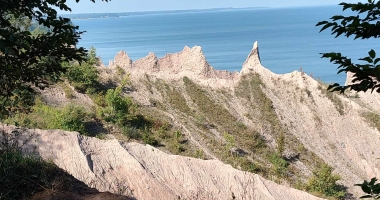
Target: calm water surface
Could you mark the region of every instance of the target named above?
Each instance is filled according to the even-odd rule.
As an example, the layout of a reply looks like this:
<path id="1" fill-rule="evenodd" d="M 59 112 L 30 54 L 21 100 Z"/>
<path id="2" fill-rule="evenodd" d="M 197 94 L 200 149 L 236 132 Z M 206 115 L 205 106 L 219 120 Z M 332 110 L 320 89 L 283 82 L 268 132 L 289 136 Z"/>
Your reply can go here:
<path id="1" fill-rule="evenodd" d="M 265 9 L 256 9 L 188 12 L 172 13 L 143 13 L 113 18 L 99 18 L 83 20 L 73 20 L 74 23 L 87 32 L 82 35 L 81 45 L 87 48 L 93 46 L 97 49 L 97 53 L 105 63 L 113 59 L 117 52 L 124 49 L 133 60 L 144 57 L 150 52 L 154 52 L 158 57 L 162 57 L 167 53 L 173 53 L 181 51 L 184 46 L 192 46 L 197 45 L 201 46 L 208 62 L 215 68 L 232 71 L 240 70 L 255 41 L 259 42 L 261 61 L 265 67 L 276 73 L 288 73 L 301 68 L 307 73 L 328 83 L 335 82 L 343 83 L 346 75 L 336 75 L 336 66 L 329 63 L 328 59 L 321 59 L 319 53 L 326 52 L 341 52 L 355 60 L 366 55 L 371 48 L 379 51 L 380 45 L 374 40 L 359 40 L 355 41 L 351 38 L 335 38 L 327 31 L 319 33 L 319 28 L 314 25 L 320 21 L 326 20 L 333 15 L 341 14 L 341 8 L 337 6 L 328 7 L 287 8 L 275 9 L 271 8 Z"/>

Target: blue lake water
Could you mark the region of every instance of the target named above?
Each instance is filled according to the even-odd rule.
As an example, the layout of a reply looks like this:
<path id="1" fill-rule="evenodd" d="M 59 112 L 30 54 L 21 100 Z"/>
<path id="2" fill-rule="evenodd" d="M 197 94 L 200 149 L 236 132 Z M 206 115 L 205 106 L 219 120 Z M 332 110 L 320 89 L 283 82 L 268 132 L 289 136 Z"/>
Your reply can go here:
<path id="1" fill-rule="evenodd" d="M 108 18 L 100 18 L 72 21 L 87 33 L 83 34 L 79 45 L 89 48 L 93 45 L 106 65 L 120 50 L 124 50 L 134 60 L 144 57 L 150 52 L 154 52 L 158 57 L 162 57 L 167 53 L 173 53 L 181 51 L 185 45 L 191 47 L 195 45 L 201 46 L 208 62 L 215 68 L 232 71 L 240 70 L 255 41 L 259 42 L 260 53 L 262 64 L 273 72 L 281 74 L 298 70 L 302 67 L 303 71 L 329 83 L 333 82 L 344 83 L 345 74 L 337 75 L 336 66 L 329 63 L 329 59 L 321 59 L 319 53 L 328 52 L 339 52 L 356 60 L 367 55 L 370 49 L 380 50 L 380 44 L 374 40 L 353 40 L 353 38 L 334 38 L 329 31 L 319 33 L 320 28 L 314 25 L 320 21 L 325 20 L 334 15 L 342 14 L 340 6 L 330 6 L 326 7 L 284 8 L 243 9 L 233 10 L 174 12 L 145 13 L 131 14 L 127 16 Z"/>

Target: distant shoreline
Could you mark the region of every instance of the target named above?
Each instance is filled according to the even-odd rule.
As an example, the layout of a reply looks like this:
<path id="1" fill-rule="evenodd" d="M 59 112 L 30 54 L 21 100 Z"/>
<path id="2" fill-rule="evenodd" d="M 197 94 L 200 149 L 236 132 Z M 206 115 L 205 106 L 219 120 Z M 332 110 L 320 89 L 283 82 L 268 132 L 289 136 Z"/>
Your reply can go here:
<path id="1" fill-rule="evenodd" d="M 69 18 L 74 19 L 86 19 L 105 18 L 113 18 L 122 17 L 135 16 L 142 15 L 163 14 L 174 14 L 201 12 L 210 12 L 229 11 L 242 10 L 265 9 L 269 9 L 273 7 L 256 7 L 236 8 L 230 7 L 228 8 L 222 8 L 200 9 L 178 10 L 155 11 L 148 11 L 128 12 L 106 13 L 87 13 L 63 14 L 59 14 L 60 16 Z"/>

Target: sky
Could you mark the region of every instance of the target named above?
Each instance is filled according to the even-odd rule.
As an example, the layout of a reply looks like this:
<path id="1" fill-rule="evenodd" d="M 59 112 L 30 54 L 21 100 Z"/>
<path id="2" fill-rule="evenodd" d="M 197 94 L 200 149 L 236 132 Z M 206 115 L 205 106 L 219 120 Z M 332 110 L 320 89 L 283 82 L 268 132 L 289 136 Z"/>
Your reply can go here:
<path id="1" fill-rule="evenodd" d="M 75 3 L 75 0 L 67 0 L 68 5 L 72 8 L 72 13 L 100 13 L 127 12 L 150 11 L 175 10 L 202 9 L 217 8 L 225 8 L 232 7 L 236 8 L 253 7 L 295 7 L 312 6 L 333 5 L 337 5 L 344 0 L 273 0 L 269 1 L 263 0 L 113 0 L 107 3 L 100 0 L 96 0 L 96 3 L 93 3 L 89 0 L 82 0 L 78 3 Z M 355 3 L 360 0 L 346 0 L 343 2 L 351 3 Z M 65 13 L 61 11 L 57 11 L 60 13 Z"/>

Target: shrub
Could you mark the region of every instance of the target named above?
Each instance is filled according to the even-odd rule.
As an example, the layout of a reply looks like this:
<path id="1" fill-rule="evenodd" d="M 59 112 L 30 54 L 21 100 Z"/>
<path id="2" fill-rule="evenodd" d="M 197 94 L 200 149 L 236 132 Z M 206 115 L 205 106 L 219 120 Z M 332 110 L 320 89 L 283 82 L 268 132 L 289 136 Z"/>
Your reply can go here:
<path id="1" fill-rule="evenodd" d="M 65 107 L 57 114 L 55 121 L 57 122 L 56 127 L 67 131 L 77 131 L 83 134 L 88 132 L 85 129 L 84 123 L 85 123 L 87 116 L 87 114 L 84 108 L 82 107 L 70 105 Z"/>
<path id="2" fill-rule="evenodd" d="M 148 144 L 154 146 L 158 146 L 159 144 L 159 143 L 155 138 L 148 128 L 146 128 L 141 131 L 142 133 L 142 139 L 145 144 Z"/>
<path id="3" fill-rule="evenodd" d="M 203 159 L 204 160 L 206 158 L 203 150 L 201 149 L 197 149 L 194 154 L 195 159 L 196 158 Z"/>
<path id="4" fill-rule="evenodd" d="M 41 100 L 37 99 L 35 104 L 32 108 L 32 112 L 25 114 L 20 113 L 11 118 L 4 121 L 5 123 L 14 124 L 17 126 L 21 126 L 29 128 L 52 129 L 60 129 L 68 131 L 75 131 L 79 132 L 83 134 L 87 134 L 87 130 L 85 128 L 85 124 L 89 118 L 88 115 L 89 115 L 83 107 L 79 106 L 71 105 L 61 108 L 57 108 L 49 106 L 44 104 Z"/>
<path id="5" fill-rule="evenodd" d="M 186 151 L 186 150 L 183 144 L 184 142 L 182 133 L 179 131 L 174 131 L 173 135 L 172 133 L 172 138 L 167 139 L 166 141 L 168 144 L 167 143 L 167 147 L 172 153 L 176 154 L 180 154 L 182 152 Z"/>
<path id="6" fill-rule="evenodd" d="M 226 151 L 229 152 L 231 148 L 236 146 L 236 144 L 234 136 L 229 134 L 225 132 L 223 135 L 225 140 L 226 140 Z"/>
<path id="7" fill-rule="evenodd" d="M 283 177 L 285 176 L 287 171 L 288 163 L 283 157 L 276 153 L 270 155 L 269 160 L 271 162 L 272 166 L 272 170 L 274 174 L 278 177 Z"/>
<path id="8" fill-rule="evenodd" d="M 96 90 L 95 88 L 98 83 L 99 77 L 99 73 L 95 66 L 99 61 L 97 57 L 96 58 L 95 48 L 92 47 L 89 52 L 87 56 L 87 60 L 86 62 L 78 63 L 65 63 L 62 65 L 68 69 L 64 75 L 70 82 L 74 87 L 76 89 L 80 92 L 94 93 Z"/>
<path id="9" fill-rule="evenodd" d="M 341 178 L 340 176 L 332 173 L 333 169 L 333 168 L 326 164 L 321 164 L 323 165 L 313 171 L 313 175 L 309 180 L 306 187 L 307 190 L 312 192 L 316 192 L 324 195 L 327 196 L 338 198 L 340 198 L 344 197 L 345 193 L 343 187 L 337 184 L 336 181 L 340 180 Z"/>
<path id="10" fill-rule="evenodd" d="M 142 136 L 141 135 L 138 129 L 134 127 L 124 126 L 122 129 L 122 133 L 131 139 L 141 139 Z"/>
<path id="11" fill-rule="evenodd" d="M 134 112 L 135 108 L 135 107 L 132 103 L 132 102 L 131 98 L 122 96 L 122 86 L 120 86 L 115 89 L 109 89 L 106 94 L 105 97 L 105 102 L 106 106 L 104 107 L 100 107 L 98 110 L 98 116 L 99 116 L 107 122 L 110 122 L 115 124 L 121 126 L 127 125 L 128 123 L 133 117 L 132 113 Z"/>

